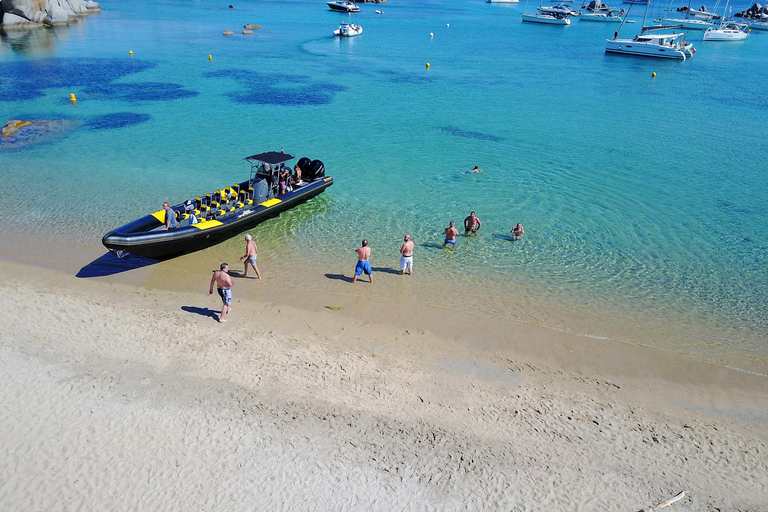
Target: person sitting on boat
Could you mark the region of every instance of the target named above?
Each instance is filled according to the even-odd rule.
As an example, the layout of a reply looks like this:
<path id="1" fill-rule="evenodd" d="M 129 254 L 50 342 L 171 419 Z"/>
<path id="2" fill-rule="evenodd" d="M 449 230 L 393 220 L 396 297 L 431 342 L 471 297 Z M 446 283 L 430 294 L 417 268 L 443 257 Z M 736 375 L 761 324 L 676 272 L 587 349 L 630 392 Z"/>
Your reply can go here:
<path id="1" fill-rule="evenodd" d="M 163 230 L 173 229 L 178 227 L 178 223 L 175 212 L 169 205 L 169 203 L 165 202 L 163 204 L 163 208 L 165 211 L 165 226 Z"/>

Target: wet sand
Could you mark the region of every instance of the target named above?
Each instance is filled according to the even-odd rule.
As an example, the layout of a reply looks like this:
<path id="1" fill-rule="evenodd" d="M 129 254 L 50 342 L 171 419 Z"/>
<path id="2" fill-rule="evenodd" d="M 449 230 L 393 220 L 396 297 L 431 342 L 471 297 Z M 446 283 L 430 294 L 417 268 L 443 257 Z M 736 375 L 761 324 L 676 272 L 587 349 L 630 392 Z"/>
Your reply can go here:
<path id="1" fill-rule="evenodd" d="M 534 326 L 380 296 L 376 285 L 361 282 L 353 287 L 340 276 L 336 292 L 291 282 L 263 269 L 263 281 L 236 279 L 231 323 L 216 323 L 220 300 L 207 294 L 211 263 L 188 257 L 102 277 L 76 278 L 84 254 L 69 254 L 69 269 L 44 269 L 5 260 L 1 267 L 2 307 L 0 451 L 5 462 L 0 473 L 0 509 L 138 510 L 206 507 L 221 510 L 639 510 L 686 490 L 690 494 L 668 510 L 765 510 L 768 506 L 768 459 L 766 453 L 768 414 L 767 378 L 683 359 L 654 349 L 560 333 Z"/>

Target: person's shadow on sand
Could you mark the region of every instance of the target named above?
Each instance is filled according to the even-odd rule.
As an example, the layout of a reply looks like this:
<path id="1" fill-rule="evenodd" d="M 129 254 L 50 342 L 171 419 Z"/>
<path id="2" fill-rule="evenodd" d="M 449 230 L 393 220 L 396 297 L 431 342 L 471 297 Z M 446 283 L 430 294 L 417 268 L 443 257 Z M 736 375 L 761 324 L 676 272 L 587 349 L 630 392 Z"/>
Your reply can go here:
<path id="1" fill-rule="evenodd" d="M 208 317 L 212 318 L 218 322 L 219 318 L 219 314 L 215 311 L 208 308 L 202 308 L 194 306 L 182 306 L 181 309 L 186 312 L 196 314 L 201 316 Z"/>
<path id="2" fill-rule="evenodd" d="M 400 275 L 400 271 L 392 268 L 376 267 L 372 267 L 372 272 L 377 273 L 385 273 L 389 274 Z"/>
<path id="3" fill-rule="evenodd" d="M 230 269 L 228 272 L 229 276 L 233 278 L 244 279 L 256 279 L 255 275 L 251 276 L 247 276 L 243 275 L 240 271 Z"/>
<path id="4" fill-rule="evenodd" d="M 336 274 L 326 273 L 325 276 L 326 278 L 348 282 L 352 283 L 352 278 L 341 274 Z"/>

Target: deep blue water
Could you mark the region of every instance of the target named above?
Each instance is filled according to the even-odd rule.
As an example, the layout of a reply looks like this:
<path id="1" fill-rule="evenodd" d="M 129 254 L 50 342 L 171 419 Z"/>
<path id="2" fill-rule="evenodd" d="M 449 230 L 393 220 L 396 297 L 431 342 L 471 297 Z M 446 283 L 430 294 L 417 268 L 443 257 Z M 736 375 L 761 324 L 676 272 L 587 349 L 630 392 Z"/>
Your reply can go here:
<path id="1" fill-rule="evenodd" d="M 347 15 L 329 11 L 322 0 L 220 3 L 140 0 L 102 3 L 103 12 L 66 28 L 7 34 L 0 36 L 0 121 L 17 118 L 50 122 L 14 141 L 0 140 L 0 176 L 4 184 L 3 227 L 70 243 L 98 245 L 102 233 L 171 199 L 183 199 L 238 181 L 249 171 L 242 156 L 282 147 L 292 154 L 322 159 L 337 182 L 324 196 L 254 230 L 262 248 L 280 247 L 279 263 L 299 268 L 336 269 L 362 237 L 370 238 L 375 255 L 396 255 L 403 233 L 410 232 L 417 244 L 417 268 L 423 283 L 449 283 L 455 294 L 424 294 L 424 300 L 583 333 L 648 344 L 723 364 L 768 374 L 768 219 L 765 138 L 768 115 L 767 33 L 754 32 L 746 43 L 704 43 L 696 32 L 685 37 L 699 49 L 691 61 L 672 62 L 604 55 L 604 42 L 617 26 L 575 22 L 568 28 L 521 24 L 520 12 L 534 8 L 452 0 L 369 4 L 351 18 L 365 28 L 360 37 L 340 41 L 330 34 Z M 461 238 L 456 252 L 443 251 L 441 233 L 451 219 L 459 224 L 474 209 L 484 224 L 479 237 Z M 507 236 L 514 223 L 523 222 L 527 235 L 514 243 Z M 643 12 L 632 12 L 635 24 L 625 24 L 621 34 L 632 36 Z M 263 26 L 249 37 L 239 33 L 246 22 Z M 484 174 L 462 174 L 476 164 Z"/>

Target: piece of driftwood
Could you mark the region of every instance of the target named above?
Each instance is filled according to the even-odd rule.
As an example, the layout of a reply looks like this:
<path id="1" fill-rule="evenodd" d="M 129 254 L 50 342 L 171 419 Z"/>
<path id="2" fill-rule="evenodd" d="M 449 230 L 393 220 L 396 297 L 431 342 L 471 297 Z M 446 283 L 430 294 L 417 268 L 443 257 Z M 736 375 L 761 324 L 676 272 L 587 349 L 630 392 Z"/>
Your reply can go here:
<path id="1" fill-rule="evenodd" d="M 659 503 L 655 505 L 638 512 L 656 512 L 661 509 L 666 507 L 680 500 L 686 496 L 686 491 L 683 491 L 668 500 Z"/>

